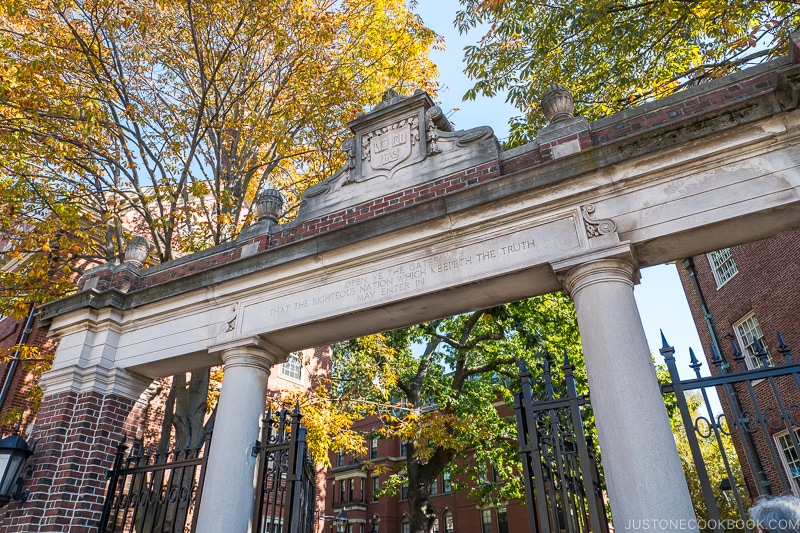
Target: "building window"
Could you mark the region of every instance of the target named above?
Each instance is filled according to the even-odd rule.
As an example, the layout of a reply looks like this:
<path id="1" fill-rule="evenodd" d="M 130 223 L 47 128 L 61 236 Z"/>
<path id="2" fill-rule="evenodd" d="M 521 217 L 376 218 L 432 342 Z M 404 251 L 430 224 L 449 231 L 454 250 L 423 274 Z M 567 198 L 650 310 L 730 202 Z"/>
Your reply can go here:
<path id="1" fill-rule="evenodd" d="M 430 495 L 436 495 L 438 492 L 438 479 L 434 479 L 434 480 L 430 487 L 429 492 Z"/>
<path id="2" fill-rule="evenodd" d="M 443 493 L 449 493 L 453 490 L 452 489 L 450 481 L 450 473 L 446 471 L 443 475 Z"/>
<path id="3" fill-rule="evenodd" d="M 280 365 L 280 375 L 285 378 L 295 381 L 301 381 L 302 377 L 302 354 L 298 353 L 295 354 L 291 354 L 285 362 Z"/>
<path id="4" fill-rule="evenodd" d="M 454 528 L 453 515 L 448 512 L 449 513 L 445 515 L 445 533 L 454 533 Z"/>
<path id="5" fill-rule="evenodd" d="M 488 477 L 487 466 L 483 464 L 483 468 L 480 470 L 478 474 L 479 482 L 481 485 L 488 483 Z"/>
<path id="6" fill-rule="evenodd" d="M 345 503 L 346 487 L 346 481 L 341 479 L 340 484 L 340 494 L 339 503 Z"/>
<path id="7" fill-rule="evenodd" d="M 491 509 L 485 509 L 481 511 L 482 523 L 482 533 L 492 533 L 492 528 Z"/>
<path id="8" fill-rule="evenodd" d="M 283 518 L 277 517 L 266 517 L 266 523 L 264 528 L 265 532 L 270 533 L 280 533 L 282 530 Z"/>
<path id="9" fill-rule="evenodd" d="M 748 368 L 753 369 L 760 368 L 764 366 L 761 359 L 755 355 L 754 339 L 757 339 L 762 348 L 767 354 L 767 366 L 774 366 L 774 361 L 767 347 L 762 330 L 754 314 L 750 313 L 733 325 L 738 342 L 741 347 Z"/>
<path id="10" fill-rule="evenodd" d="M 408 490 L 409 488 L 408 483 L 404 483 L 401 487 L 401 499 L 405 501 L 408 497 Z"/>
<path id="11" fill-rule="evenodd" d="M 739 272 L 733 258 L 729 247 L 721 250 L 710 252 L 707 255 L 718 288 L 722 286 Z"/>
<path id="12" fill-rule="evenodd" d="M 432 532 L 433 533 L 439 533 L 439 520 L 437 517 L 434 521 Z"/>
<path id="13" fill-rule="evenodd" d="M 788 477 L 792 480 L 792 484 L 795 491 L 800 490 L 800 451 L 794 446 L 788 430 L 775 435 L 775 439 L 781 452 L 782 461 Z M 800 443 L 800 429 L 795 429 L 795 435 Z"/>
<path id="14" fill-rule="evenodd" d="M 377 458 L 378 454 L 378 437 L 373 437 L 370 442 L 370 450 L 369 455 L 370 459 L 374 459 Z"/>
<path id="15" fill-rule="evenodd" d="M 404 520 L 401 524 L 401 533 L 410 533 L 410 524 L 408 521 Z"/>
<path id="16" fill-rule="evenodd" d="M 345 456 L 344 452 L 340 451 L 337 456 L 337 466 L 344 466 L 344 456 Z"/>
<path id="17" fill-rule="evenodd" d="M 378 493 L 380 486 L 380 481 L 378 476 L 372 478 L 372 495 L 373 501 L 378 501 L 379 497 L 378 498 Z"/>
<path id="18" fill-rule="evenodd" d="M 507 516 L 507 512 L 505 507 L 497 507 L 498 527 L 498 533 L 509 533 Z"/>
<path id="19" fill-rule="evenodd" d="M 400 448 L 400 457 L 406 457 L 407 455 L 407 442 L 405 441 L 401 441 Z"/>
<path id="20" fill-rule="evenodd" d="M 349 481 L 349 493 L 348 491 L 349 498 L 349 502 L 352 502 L 354 499 L 354 480 L 352 477 Z"/>

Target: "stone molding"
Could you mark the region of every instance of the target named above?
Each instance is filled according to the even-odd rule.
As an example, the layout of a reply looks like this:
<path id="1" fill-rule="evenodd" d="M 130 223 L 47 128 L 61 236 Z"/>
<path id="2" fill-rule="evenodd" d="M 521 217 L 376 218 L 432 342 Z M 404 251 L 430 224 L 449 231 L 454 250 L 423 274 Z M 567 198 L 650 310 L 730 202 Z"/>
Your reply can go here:
<path id="1" fill-rule="evenodd" d="M 73 365 L 65 367 L 51 369 L 42 375 L 39 382 L 47 397 L 65 392 L 75 392 L 79 393 L 96 392 L 105 395 L 114 394 L 136 402 L 141 394 L 151 383 L 151 379 L 120 368 L 112 368 L 101 366 L 82 367 L 77 365 Z"/>

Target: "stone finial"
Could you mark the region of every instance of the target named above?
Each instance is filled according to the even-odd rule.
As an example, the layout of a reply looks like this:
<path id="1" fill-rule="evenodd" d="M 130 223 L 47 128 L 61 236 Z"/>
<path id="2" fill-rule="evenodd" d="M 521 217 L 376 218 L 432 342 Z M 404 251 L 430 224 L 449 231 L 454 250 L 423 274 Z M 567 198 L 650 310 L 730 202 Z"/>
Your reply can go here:
<path id="1" fill-rule="evenodd" d="M 284 203 L 284 199 L 279 191 L 275 189 L 265 189 L 255 198 L 255 207 L 258 221 L 266 220 L 277 223 L 279 217 Z"/>
<path id="2" fill-rule="evenodd" d="M 570 91 L 566 88 L 557 84 L 552 84 L 547 87 L 542 97 L 540 105 L 547 119 L 552 123 L 569 118 L 573 117 L 574 107 L 574 102 Z"/>
<path id="3" fill-rule="evenodd" d="M 140 236 L 136 236 L 129 240 L 124 251 L 124 263 L 129 264 L 140 268 L 146 260 L 149 254 L 150 249 L 150 245 L 146 238 Z"/>
<path id="4" fill-rule="evenodd" d="M 406 100 L 408 97 L 402 95 L 395 90 L 390 88 L 383 93 L 381 97 L 381 101 L 374 107 L 368 112 L 371 113 L 379 110 L 401 101 Z"/>

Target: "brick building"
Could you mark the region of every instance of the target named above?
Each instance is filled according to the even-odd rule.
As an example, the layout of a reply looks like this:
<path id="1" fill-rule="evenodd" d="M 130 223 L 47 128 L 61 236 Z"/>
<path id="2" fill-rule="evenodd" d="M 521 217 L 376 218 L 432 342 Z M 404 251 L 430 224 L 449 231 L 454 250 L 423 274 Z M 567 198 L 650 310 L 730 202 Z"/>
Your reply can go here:
<path id="1" fill-rule="evenodd" d="M 379 495 L 379 490 L 394 472 L 401 471 L 406 460 L 405 447 L 400 439 L 385 439 L 369 436 L 366 441 L 366 457 L 358 457 L 348 454 L 332 454 L 330 458 L 332 467 L 327 470 L 324 515 L 330 518 L 324 523 L 324 533 L 332 533 L 336 530 L 331 518 L 338 516 L 342 510 L 346 511 L 349 522 L 348 533 L 409 533 L 409 506 L 405 496 L 406 488 L 402 487 L 397 495 Z M 529 531 L 527 513 L 524 502 L 509 502 L 504 508 L 480 505 L 465 491 L 455 491 L 449 474 L 445 473 L 437 479 L 431 489 L 431 502 L 435 506 L 438 518 L 434 525 L 434 533 L 520 533 Z M 368 436 L 381 425 L 377 417 L 370 417 L 356 423 L 353 428 Z M 492 469 L 487 467 L 487 479 L 492 482 Z"/>
<path id="2" fill-rule="evenodd" d="M 16 418 L 15 413 L 29 411 L 31 401 L 27 394 L 35 384 L 36 375 L 23 364 L 16 360 L 18 353 L 15 347 L 22 344 L 40 347 L 44 354 L 52 354 L 55 348 L 46 336 L 46 331 L 39 328 L 35 319 L 30 315 L 24 319 L 17 319 L 9 317 L 0 316 L 0 352 L 12 359 L 0 365 L 0 421 L 6 421 L 9 417 Z M 13 420 L 0 425 L 3 435 L 7 435 L 14 425 Z"/>
<path id="3" fill-rule="evenodd" d="M 30 363 L 23 363 L 17 360 L 21 354 L 17 347 L 21 345 L 36 346 L 44 357 L 52 356 L 56 345 L 47 339 L 47 332 L 39 327 L 35 315 L 35 309 L 31 307 L 25 317 L 17 318 L 0 315 L 0 357 L 7 358 L 0 366 L 0 431 L 3 436 L 8 435 L 16 425 L 12 419 L 18 418 L 20 412 L 26 413 L 25 422 L 29 422 L 33 416 L 30 408 L 32 404 L 28 394 L 35 385 L 40 370 Z M 7 254 L 0 254 L 0 270 L 13 273 L 24 260 L 15 258 Z M 0 236 L 0 251 L 5 251 L 10 244 Z"/>
<path id="4" fill-rule="evenodd" d="M 711 346 L 720 352 L 733 372 L 741 366 L 748 370 L 787 363 L 786 354 L 778 344 L 778 332 L 789 347 L 800 348 L 800 260 L 800 232 L 789 232 L 774 237 L 697 255 L 676 265 L 705 353 L 708 367 L 715 376 L 719 371 L 712 361 Z M 800 389 L 791 375 L 775 379 L 779 396 L 792 415 L 781 420 L 779 403 L 768 379 L 752 381 L 752 392 L 741 383 L 734 388 L 739 411 L 752 420 L 749 426 L 753 430 L 734 434 L 734 441 L 750 494 L 754 496 L 765 491 L 776 493 L 791 491 L 800 494 L 800 455 L 787 426 L 793 427 L 797 435 L 798 418 L 791 406 L 800 404 Z M 725 394 L 719 394 L 722 407 L 729 420 L 735 420 L 731 404 Z M 754 339 L 766 350 L 766 356 L 758 357 Z M 736 361 L 734 344 L 745 358 Z M 797 350 L 792 361 L 798 361 Z"/>

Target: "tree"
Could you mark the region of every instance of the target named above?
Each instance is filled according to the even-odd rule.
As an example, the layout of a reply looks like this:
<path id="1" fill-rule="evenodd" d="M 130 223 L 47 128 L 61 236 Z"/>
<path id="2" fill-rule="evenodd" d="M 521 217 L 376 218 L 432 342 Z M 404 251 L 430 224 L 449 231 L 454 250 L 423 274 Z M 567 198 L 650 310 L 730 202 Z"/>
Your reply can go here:
<path id="1" fill-rule="evenodd" d="M 301 406 L 308 415 L 310 434 L 328 439 L 327 444 L 334 450 L 356 440 L 329 426 L 324 431 L 316 431 L 317 412 L 340 411 L 354 418 L 378 414 L 383 424 L 377 436 L 405 441 L 407 453 L 400 471 L 394 472 L 384 490 L 395 491 L 407 483 L 411 532 L 431 532 L 437 512 L 430 498 L 431 485 L 445 472 L 451 472 L 455 490 L 471 487 L 473 497 L 485 502 L 507 501 L 522 496 L 518 444 L 514 417 L 493 407 L 499 401 L 510 404 L 513 392 L 519 390 L 519 360 L 523 359 L 532 366 L 550 353 L 561 353 L 565 348 L 573 361 L 582 361 L 576 318 L 571 301 L 564 293 L 557 293 L 341 343 L 334 348 L 334 366 L 330 396 L 324 401 L 318 398 Z M 501 482 L 490 482 L 486 475 L 489 465 Z M 355 441 L 363 448 L 364 435 Z"/>
<path id="2" fill-rule="evenodd" d="M 673 93 L 686 87 L 719 77 L 754 63 L 785 55 L 789 36 L 800 21 L 800 4 L 783 0 L 766 1 L 670 0 L 554 0 L 543 2 L 484 0 L 462 0 L 455 24 L 461 34 L 478 27 L 487 29 L 476 45 L 465 48 L 466 73 L 476 82 L 465 98 L 473 98 L 479 93 L 490 97 L 507 91 L 507 99 L 523 114 L 511 120 L 510 145 L 531 140 L 544 123 L 538 108 L 543 92 L 549 84 L 558 83 L 571 89 L 575 98 L 576 112 L 593 119 Z"/>
<path id="3" fill-rule="evenodd" d="M 56 248 L 58 269 L 80 272 L 86 265 L 118 260 L 131 234 L 145 235 L 153 246 L 153 260 L 160 262 L 231 240 L 249 220 L 248 207 L 260 186 L 281 189 L 288 200 L 287 215 L 295 211 L 302 190 L 332 173 L 345 160 L 338 147 L 347 134 L 345 125 L 365 107 L 378 101 L 385 88 L 434 90 L 429 81 L 437 72 L 426 56 L 437 38 L 401 0 L 285 0 L 278 3 L 261 0 L 10 0 L 3 4 L 0 28 L 0 175 L 4 185 L 0 205 L 12 212 L 2 230 L 9 230 L 10 246 L 3 255 L 27 258 L 17 268 L 17 278 L 0 279 L 1 312 L 65 295 L 72 287 L 64 283 L 22 283 L 26 275 L 50 264 Z M 176 398 L 176 404 L 190 405 L 194 415 L 175 426 L 189 428 L 180 438 L 195 440 L 202 426 L 208 371 L 195 372 L 182 390 L 203 396 L 201 402 Z M 36 218 L 20 218 L 35 210 Z"/>

